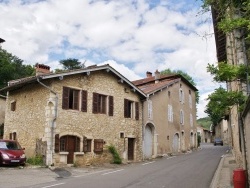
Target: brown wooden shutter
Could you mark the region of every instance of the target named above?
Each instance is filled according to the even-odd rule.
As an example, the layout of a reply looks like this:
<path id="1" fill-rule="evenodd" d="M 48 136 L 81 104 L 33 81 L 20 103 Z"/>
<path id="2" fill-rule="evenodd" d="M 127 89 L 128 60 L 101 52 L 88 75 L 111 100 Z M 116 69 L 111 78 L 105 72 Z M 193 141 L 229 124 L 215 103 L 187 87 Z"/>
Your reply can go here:
<path id="1" fill-rule="evenodd" d="M 63 91 L 62 102 L 62 109 L 69 109 L 69 92 L 70 88 L 66 87 L 63 87 Z"/>
<path id="2" fill-rule="evenodd" d="M 82 90 L 82 102 L 81 111 L 83 112 L 87 112 L 87 91 L 86 90 Z"/>
<path id="3" fill-rule="evenodd" d="M 104 143 L 103 139 L 94 139 L 94 152 L 102 152 L 103 150 L 103 143 Z"/>
<path id="4" fill-rule="evenodd" d="M 113 112 L 114 106 L 113 96 L 109 96 L 109 116 L 113 116 Z"/>
<path id="5" fill-rule="evenodd" d="M 135 102 L 135 119 L 138 120 L 139 120 L 139 102 Z"/>
<path id="6" fill-rule="evenodd" d="M 88 148 L 87 147 L 87 137 L 84 136 L 83 139 L 83 152 L 87 152 Z"/>
<path id="7" fill-rule="evenodd" d="M 12 133 L 9 134 L 9 139 L 12 140 Z"/>
<path id="8" fill-rule="evenodd" d="M 73 109 L 78 110 L 79 110 L 79 91 L 77 90 L 73 90 L 73 99 L 74 97 L 73 102 Z"/>
<path id="9" fill-rule="evenodd" d="M 124 117 L 127 118 L 129 117 L 128 112 L 128 105 L 129 107 L 128 102 L 130 102 L 126 99 L 124 99 Z"/>
<path id="10" fill-rule="evenodd" d="M 57 153 L 60 151 L 60 141 L 59 134 L 56 134 L 55 137 L 55 150 L 54 148 L 56 154 Z"/>
<path id="11" fill-rule="evenodd" d="M 99 94 L 97 93 L 93 93 L 93 106 L 92 111 L 94 114 L 98 113 L 98 98 Z"/>

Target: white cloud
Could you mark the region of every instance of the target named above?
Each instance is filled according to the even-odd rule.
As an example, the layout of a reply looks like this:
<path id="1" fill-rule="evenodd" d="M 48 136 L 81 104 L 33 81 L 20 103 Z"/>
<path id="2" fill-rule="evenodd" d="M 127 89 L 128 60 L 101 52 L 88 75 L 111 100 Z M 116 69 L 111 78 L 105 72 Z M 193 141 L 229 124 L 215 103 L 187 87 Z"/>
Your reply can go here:
<path id="1" fill-rule="evenodd" d="M 152 1 L 140 0 L 136 1 L 132 0 L 112 0 L 108 1 L 100 0 L 76 0 L 72 1 L 64 0 L 53 0 L 49 1 L 27 0 L 25 1 L 11 0 L 6 2 L 0 1 L 0 18 L 1 38 L 6 40 L 2 47 L 25 61 L 26 64 L 34 64 L 38 62 L 48 64 L 52 69 L 60 68 L 59 60 L 67 58 L 78 58 L 82 63 L 86 61 L 85 65 L 108 63 L 118 71 L 125 75 L 128 79 L 134 80 L 144 77 L 147 70 L 155 73 L 155 69 L 162 70 L 169 68 L 173 70 L 181 70 L 186 72 L 194 78 L 197 83 L 197 87 L 200 91 L 201 101 L 198 107 L 198 116 L 202 117 L 206 115 L 203 113 L 205 104 L 204 99 L 208 93 L 212 91 L 216 85 L 212 80 L 211 75 L 205 71 L 207 64 L 216 62 L 215 51 L 214 38 L 207 35 L 213 33 L 212 24 L 203 20 L 209 18 L 207 15 L 197 16 L 199 9 L 196 0 L 170 1 Z"/>

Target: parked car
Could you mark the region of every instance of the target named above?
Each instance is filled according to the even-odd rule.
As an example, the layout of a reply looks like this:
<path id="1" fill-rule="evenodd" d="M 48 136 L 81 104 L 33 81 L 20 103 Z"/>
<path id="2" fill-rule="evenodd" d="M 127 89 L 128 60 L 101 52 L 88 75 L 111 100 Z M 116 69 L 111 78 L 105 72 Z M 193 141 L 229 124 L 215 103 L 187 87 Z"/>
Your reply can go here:
<path id="1" fill-rule="evenodd" d="M 19 143 L 15 140 L 8 140 L 0 139 L 0 164 L 3 165 L 25 165 L 26 161 L 26 157 L 24 152 L 24 148 L 21 147 Z"/>
<path id="2" fill-rule="evenodd" d="M 223 146 L 223 140 L 220 138 L 215 138 L 214 142 L 214 146 L 219 145 Z"/>

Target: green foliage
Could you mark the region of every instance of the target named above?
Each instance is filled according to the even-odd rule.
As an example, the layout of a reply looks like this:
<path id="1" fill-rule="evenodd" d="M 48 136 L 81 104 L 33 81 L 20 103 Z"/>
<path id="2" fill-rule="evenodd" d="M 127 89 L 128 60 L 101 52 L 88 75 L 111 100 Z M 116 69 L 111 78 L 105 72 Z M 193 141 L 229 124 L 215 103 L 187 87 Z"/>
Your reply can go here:
<path id="1" fill-rule="evenodd" d="M 22 60 L 3 49 L 0 48 L 0 88 L 7 86 L 8 81 L 23 78 L 29 76 L 35 75 L 35 68 L 30 65 L 23 65 L 23 60 Z"/>
<path id="2" fill-rule="evenodd" d="M 210 129 L 210 127 L 212 123 L 211 118 L 209 117 L 203 117 L 205 118 L 201 118 L 197 120 L 197 124 L 204 128 L 209 129 Z"/>
<path id="3" fill-rule="evenodd" d="M 205 111 L 211 119 L 212 123 L 215 125 L 221 121 L 221 119 L 228 115 L 228 112 L 233 105 L 239 105 L 240 107 L 243 105 L 244 105 L 246 99 L 242 92 L 232 91 L 227 91 L 223 88 L 221 87 L 216 89 L 215 88 L 215 92 L 209 95 L 208 98 L 209 101 L 206 107 Z"/>
<path id="4" fill-rule="evenodd" d="M 228 82 L 235 81 L 239 79 L 244 82 L 245 81 L 246 83 L 247 79 L 247 73 L 250 74 L 250 68 L 247 66 L 243 64 L 237 66 L 229 64 L 228 64 L 225 62 L 219 62 L 217 66 L 209 64 L 208 63 L 207 70 L 209 72 L 214 76 L 213 79 L 218 82 Z"/>
<path id="5" fill-rule="evenodd" d="M 78 59 L 70 58 L 69 59 L 61 60 L 59 62 L 62 66 L 63 64 L 63 69 L 66 70 L 70 70 L 83 68 L 85 67 L 84 62 L 82 65 L 81 61 L 80 63 Z M 59 69 L 57 69 L 57 71 L 62 71 Z"/>
<path id="6" fill-rule="evenodd" d="M 41 155 L 37 155 L 34 157 L 29 158 L 26 160 L 26 164 L 27 163 L 31 165 L 38 165 L 40 166 L 44 165 L 43 162 L 43 157 Z"/>
<path id="7" fill-rule="evenodd" d="M 161 70 L 161 74 L 165 75 L 172 74 L 178 74 L 182 76 L 187 80 L 194 86 L 196 86 L 196 84 L 191 76 L 184 72 L 180 70 L 175 71 L 175 70 L 166 69 L 162 71 Z M 196 100 L 197 105 L 199 102 L 199 96 L 200 98 L 199 93 L 198 91 L 195 92 Z"/>
<path id="8" fill-rule="evenodd" d="M 113 156 L 113 163 L 117 164 L 121 164 L 122 162 L 122 160 L 118 153 L 116 149 L 113 145 L 109 145 L 111 146 L 108 146 L 109 151 Z"/>

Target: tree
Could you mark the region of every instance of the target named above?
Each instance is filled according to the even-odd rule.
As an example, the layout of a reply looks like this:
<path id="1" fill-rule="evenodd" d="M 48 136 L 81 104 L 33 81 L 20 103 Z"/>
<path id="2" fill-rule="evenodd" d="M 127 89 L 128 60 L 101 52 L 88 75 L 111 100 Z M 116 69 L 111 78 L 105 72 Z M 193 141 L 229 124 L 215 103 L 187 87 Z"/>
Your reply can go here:
<path id="1" fill-rule="evenodd" d="M 227 116 L 230 109 L 233 105 L 238 105 L 242 110 L 242 105 L 243 105 L 245 101 L 245 97 L 242 92 L 232 91 L 226 91 L 224 88 L 220 87 L 216 89 L 215 88 L 215 92 L 209 95 L 207 99 L 209 101 L 206 107 L 205 111 L 211 119 L 212 123 L 215 125 L 221 121 L 221 119 L 225 118 Z"/>
<path id="2" fill-rule="evenodd" d="M 80 63 L 78 59 L 70 58 L 69 59 L 61 60 L 59 62 L 62 66 L 63 64 L 63 69 L 66 70 L 70 70 L 83 68 L 85 67 L 84 62 L 82 65 L 81 61 Z"/>
<path id="3" fill-rule="evenodd" d="M 7 86 L 8 82 L 8 81 L 23 78 L 29 76 L 35 75 L 35 68 L 30 65 L 23 65 L 23 60 L 22 60 L 16 56 L 13 55 L 5 50 L 0 48 L 0 88 Z"/>
<path id="4" fill-rule="evenodd" d="M 191 76 L 190 76 L 186 73 L 180 70 L 175 71 L 175 70 L 166 69 L 162 71 L 161 70 L 161 74 L 167 75 L 170 74 L 178 74 L 182 76 L 186 79 L 194 86 L 196 86 L 196 84 Z M 196 99 L 196 103 L 199 103 L 199 93 L 197 90 L 195 93 Z"/>

